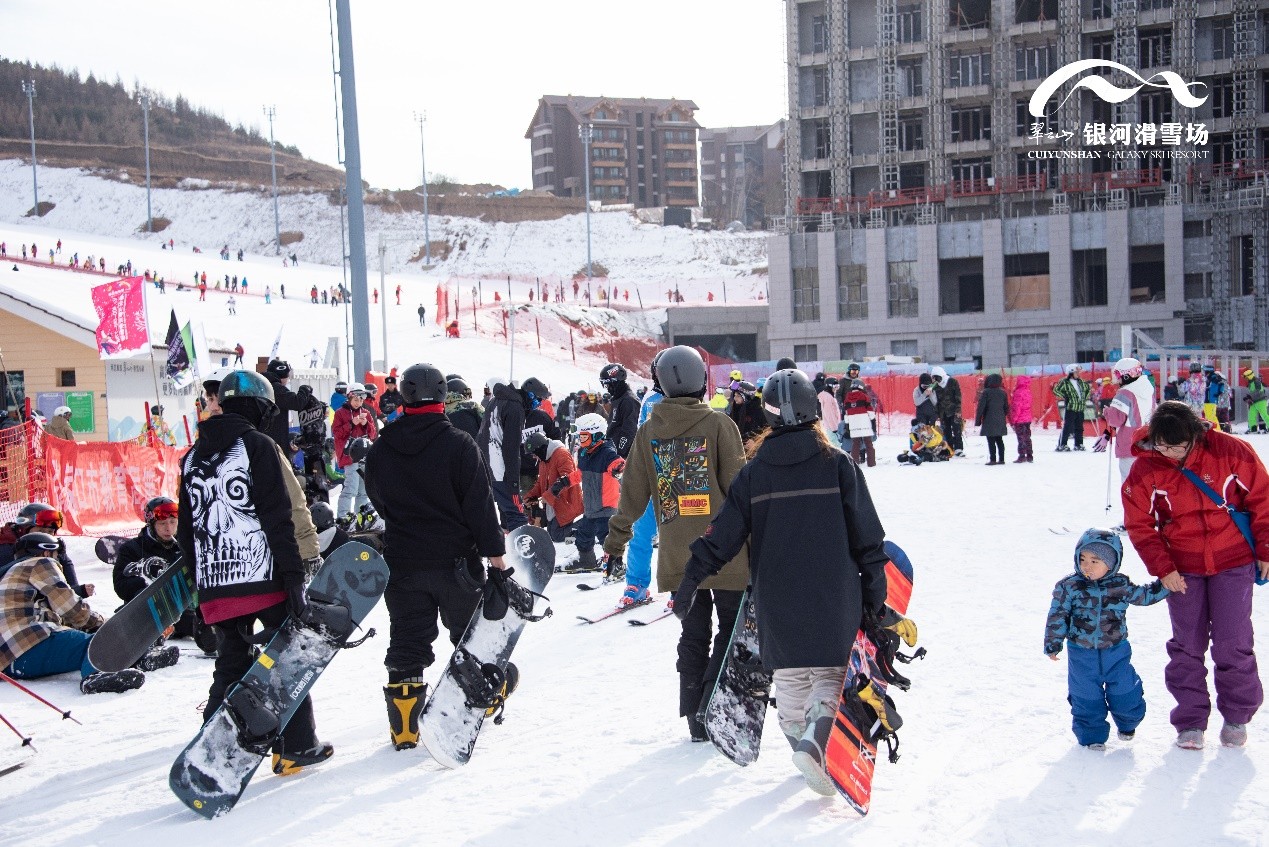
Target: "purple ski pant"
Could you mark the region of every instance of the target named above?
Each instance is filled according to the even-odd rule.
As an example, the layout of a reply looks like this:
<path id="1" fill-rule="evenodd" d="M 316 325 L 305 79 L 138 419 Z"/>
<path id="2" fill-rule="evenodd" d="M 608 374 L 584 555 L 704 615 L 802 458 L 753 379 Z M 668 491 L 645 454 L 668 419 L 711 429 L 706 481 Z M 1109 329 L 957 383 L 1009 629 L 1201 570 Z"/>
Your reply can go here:
<path id="1" fill-rule="evenodd" d="M 1168 663 L 1165 669 L 1165 685 L 1178 704 L 1170 714 L 1170 722 L 1179 731 L 1193 728 L 1206 729 L 1212 711 L 1204 659 L 1210 645 L 1214 669 L 1217 711 L 1230 723 L 1248 723 L 1264 700 L 1253 647 L 1253 629 L 1251 621 L 1254 565 L 1250 564 L 1205 577 L 1183 574 L 1188 589 L 1185 594 L 1173 593 L 1166 597 L 1174 636 L 1167 642 Z"/>

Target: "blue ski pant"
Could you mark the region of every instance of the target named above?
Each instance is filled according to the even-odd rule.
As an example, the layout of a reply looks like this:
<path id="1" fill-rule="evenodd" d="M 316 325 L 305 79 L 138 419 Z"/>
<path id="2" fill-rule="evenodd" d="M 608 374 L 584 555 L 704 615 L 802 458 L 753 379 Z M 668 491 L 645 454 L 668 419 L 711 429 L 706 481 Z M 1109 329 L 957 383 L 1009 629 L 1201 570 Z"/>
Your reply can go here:
<path id="1" fill-rule="evenodd" d="M 583 516 L 574 523 L 575 533 L 575 544 L 580 553 L 592 550 L 597 542 L 602 544 L 608 534 L 608 526 L 610 515 L 606 514 L 599 517 L 591 517 Z"/>
<path id="2" fill-rule="evenodd" d="M 651 563 L 653 552 L 653 541 L 657 533 L 657 525 L 653 505 L 650 501 L 644 513 L 633 525 L 631 539 L 627 547 L 626 564 L 626 581 L 628 585 L 644 588 L 649 587 L 651 580 Z"/>
<path id="3" fill-rule="evenodd" d="M 3 672 L 17 679 L 31 679 L 78 670 L 83 678 L 97 671 L 87 659 L 87 650 L 91 635 L 82 631 L 70 629 L 60 629 L 21 655 Z"/>
<path id="4" fill-rule="evenodd" d="M 1132 665 L 1130 644 L 1125 640 L 1112 647 L 1101 649 L 1083 648 L 1068 642 L 1068 699 L 1072 713 L 1072 728 L 1079 744 L 1105 743 L 1109 736 L 1108 712 L 1121 732 L 1133 732 L 1144 718 L 1146 707 L 1142 682 Z"/>

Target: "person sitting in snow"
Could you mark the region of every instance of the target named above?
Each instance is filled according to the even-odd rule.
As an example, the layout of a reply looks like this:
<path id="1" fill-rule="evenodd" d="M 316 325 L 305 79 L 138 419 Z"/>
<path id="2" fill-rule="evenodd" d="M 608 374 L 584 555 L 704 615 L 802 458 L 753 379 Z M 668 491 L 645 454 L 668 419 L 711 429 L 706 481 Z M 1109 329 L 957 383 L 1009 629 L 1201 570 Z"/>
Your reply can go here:
<path id="1" fill-rule="evenodd" d="M 1123 556 L 1122 542 L 1115 532 L 1095 528 L 1084 531 L 1075 548 L 1075 572 L 1056 583 L 1044 635 L 1044 653 L 1056 662 L 1064 641 L 1068 643 L 1068 699 L 1072 714 L 1072 728 L 1078 742 L 1091 750 L 1103 750 L 1109 735 L 1108 711 L 1117 726 L 1119 741 L 1131 741 L 1147 710 L 1141 680 L 1131 663 L 1131 648 L 1127 639 L 1126 612 L 1129 605 L 1150 606 L 1164 599 L 1169 592 L 1158 579 L 1146 586 L 1138 586 L 1119 571 Z"/>
<path id="2" fill-rule="evenodd" d="M 938 423 L 923 423 L 914 418 L 909 436 L 909 450 L 897 457 L 900 463 L 918 465 L 924 462 L 936 462 L 949 460 L 953 454 L 950 447 L 944 439 Z"/>

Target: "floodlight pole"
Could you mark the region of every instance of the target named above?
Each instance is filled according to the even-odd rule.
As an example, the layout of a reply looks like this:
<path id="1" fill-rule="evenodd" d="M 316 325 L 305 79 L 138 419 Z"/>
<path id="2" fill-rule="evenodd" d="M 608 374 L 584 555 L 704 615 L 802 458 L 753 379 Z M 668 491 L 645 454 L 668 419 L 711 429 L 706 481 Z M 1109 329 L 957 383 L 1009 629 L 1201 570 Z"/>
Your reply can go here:
<path id="1" fill-rule="evenodd" d="M 40 216 L 39 208 L 35 134 L 34 130 L 33 107 L 33 101 L 36 94 L 35 81 L 22 81 L 22 88 L 28 99 L 30 124 L 31 152 L 33 179 L 34 213 L 36 217 Z"/>
<path id="2" fill-rule="evenodd" d="M 149 94 L 142 94 L 139 99 L 144 118 L 144 134 L 146 178 L 147 214 L 147 233 L 153 233 L 153 226 L 151 195 L 151 170 L 149 140 L 148 119 L 151 103 Z"/>
<path id="3" fill-rule="evenodd" d="M 280 219 L 279 215 L 276 170 L 276 160 L 273 123 L 276 112 L 276 106 L 266 106 L 263 110 L 269 121 L 273 203 L 275 215 L 275 255 L 280 255 Z"/>

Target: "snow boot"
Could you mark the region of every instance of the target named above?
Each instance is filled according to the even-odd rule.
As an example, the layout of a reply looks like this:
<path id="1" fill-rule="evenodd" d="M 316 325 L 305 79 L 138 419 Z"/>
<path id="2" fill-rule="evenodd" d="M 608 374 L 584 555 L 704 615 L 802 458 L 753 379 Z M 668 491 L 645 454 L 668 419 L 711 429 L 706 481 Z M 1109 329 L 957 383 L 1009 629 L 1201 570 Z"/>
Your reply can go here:
<path id="1" fill-rule="evenodd" d="M 1133 741 L 1135 737 L 1135 731 L 1125 731 L 1119 730 L 1117 734 L 1118 739 L 1122 741 L 1129 742 Z"/>
<path id="2" fill-rule="evenodd" d="M 797 744 L 792 755 L 793 764 L 803 776 L 809 789 L 823 796 L 835 796 L 836 790 L 826 772 L 826 760 L 825 751 L 832 728 L 835 715 L 824 703 L 817 703 L 807 712 L 807 729 Z"/>
<path id="3" fill-rule="evenodd" d="M 328 760 L 333 754 L 333 744 L 319 742 L 316 746 L 303 751 L 291 752 L 274 752 L 272 758 L 272 770 L 275 775 L 288 776 L 298 773 L 306 766 L 318 765 Z"/>
<path id="4" fill-rule="evenodd" d="M 1239 724 L 1226 721 L 1223 726 L 1220 733 L 1220 739 L 1223 746 L 1230 748 L 1240 748 L 1246 745 L 1248 738 L 1246 724 Z"/>
<path id="5" fill-rule="evenodd" d="M 504 681 L 496 697 L 494 705 L 487 709 L 485 713 L 486 717 L 492 717 L 505 706 L 505 700 L 518 688 L 519 676 L 518 668 L 513 662 L 508 662 L 504 674 Z"/>
<path id="6" fill-rule="evenodd" d="M 1099 742 L 1096 742 L 1084 745 L 1088 749 L 1092 751 L 1104 751 L 1106 748 L 1106 744 Z"/>
<path id="7" fill-rule="evenodd" d="M 1204 730 L 1197 728 L 1191 728 L 1179 732 L 1177 737 L 1176 744 L 1178 748 L 1189 750 L 1199 750 L 1203 748 L 1204 744 Z"/>
<path id="8" fill-rule="evenodd" d="M 421 680 L 385 685 L 384 691 L 389 719 L 391 739 L 396 750 L 414 749 L 419 741 L 419 718 L 427 699 L 427 686 Z"/>
<path id="9" fill-rule="evenodd" d="M 593 548 L 588 550 L 579 550 L 578 560 L 565 566 L 565 572 L 578 572 L 595 571 L 599 569 L 599 564 Z"/>
<path id="10" fill-rule="evenodd" d="M 649 591 L 647 587 L 639 586 L 628 584 L 625 589 L 618 605 L 621 608 L 639 604 L 647 600 L 649 596 Z"/>
<path id="11" fill-rule="evenodd" d="M 626 566 L 623 557 L 616 557 L 615 565 L 612 557 L 606 557 L 604 564 L 604 578 L 609 581 L 615 581 L 624 578 L 626 573 Z"/>
<path id="12" fill-rule="evenodd" d="M 180 655 L 179 647 L 173 645 L 165 646 L 159 645 L 152 648 L 139 660 L 135 663 L 134 667 L 144 672 L 148 672 L 176 665 Z"/>
<path id="13" fill-rule="evenodd" d="M 139 670 L 129 668 L 114 672 L 96 672 L 82 679 L 80 685 L 81 692 L 85 694 L 100 693 L 119 693 L 139 688 L 144 684 L 145 676 L 143 672 Z"/>
<path id="14" fill-rule="evenodd" d="M 707 731 L 699 713 L 693 713 L 686 716 L 689 729 L 690 740 L 694 743 L 710 741 Z"/>

